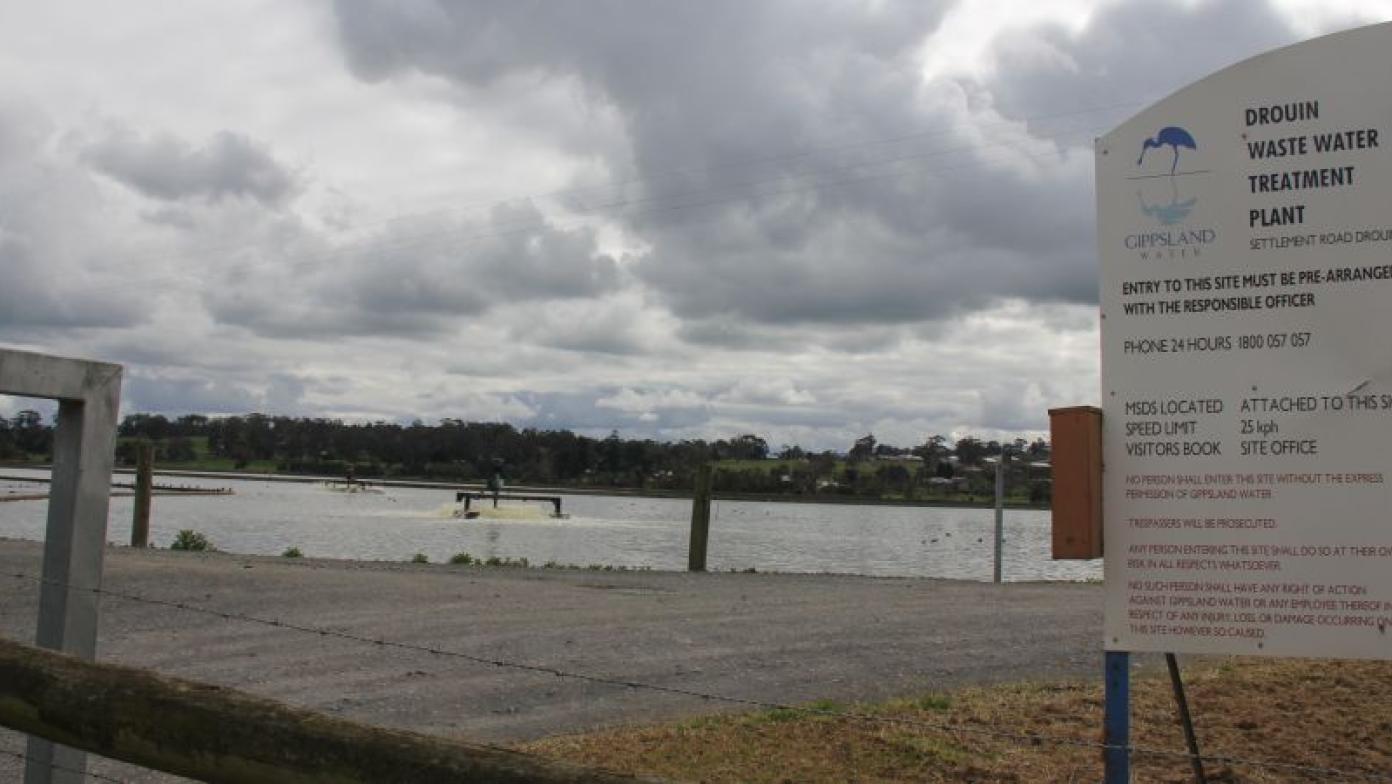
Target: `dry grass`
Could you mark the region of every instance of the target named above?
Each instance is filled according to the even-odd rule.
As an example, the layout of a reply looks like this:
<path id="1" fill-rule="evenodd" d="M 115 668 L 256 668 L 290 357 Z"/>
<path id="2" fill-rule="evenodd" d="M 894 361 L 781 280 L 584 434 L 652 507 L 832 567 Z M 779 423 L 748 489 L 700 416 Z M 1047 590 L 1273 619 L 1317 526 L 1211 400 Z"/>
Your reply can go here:
<path id="1" fill-rule="evenodd" d="M 701 718 L 673 725 L 633 728 L 543 740 L 524 747 L 531 752 L 620 771 L 698 782 L 1098 782 L 1102 773 L 1100 751 L 1045 742 L 999 739 L 973 731 L 983 729 L 1100 742 L 1102 717 L 1100 673 L 1097 682 L 1024 684 L 970 689 L 874 705 L 840 706 L 821 703 L 813 706 L 944 725 L 943 730 L 778 711 Z M 1392 775 L 1392 663 L 1237 659 L 1185 664 L 1185 682 L 1203 754 Z M 1184 742 L 1164 668 L 1133 679 L 1132 742 L 1139 747 L 1183 751 Z M 1301 782 L 1346 780 L 1330 775 L 1209 761 L 1205 766 L 1212 782 Z M 1133 764 L 1136 782 L 1192 782 L 1186 758 L 1137 755 Z"/>

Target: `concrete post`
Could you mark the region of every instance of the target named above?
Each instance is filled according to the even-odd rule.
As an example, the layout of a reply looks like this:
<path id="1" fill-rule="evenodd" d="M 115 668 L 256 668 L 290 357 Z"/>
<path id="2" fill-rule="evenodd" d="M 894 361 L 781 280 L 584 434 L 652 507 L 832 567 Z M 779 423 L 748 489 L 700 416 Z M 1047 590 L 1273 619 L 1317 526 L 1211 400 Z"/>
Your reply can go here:
<path id="1" fill-rule="evenodd" d="M 36 642 L 41 647 L 59 650 L 88 660 L 95 659 L 98 604 L 96 594 L 80 589 L 100 587 L 122 369 L 119 365 L 70 359 L 0 348 L 0 393 L 59 400 L 59 406 L 45 543 Z M 26 784 L 81 784 L 85 779 L 85 753 L 31 736 L 26 752 Z"/>
<path id="2" fill-rule="evenodd" d="M 154 448 L 153 444 L 142 443 L 137 446 L 137 463 L 131 537 L 131 548 L 146 548 L 149 544 L 149 529 L 152 501 Z"/>

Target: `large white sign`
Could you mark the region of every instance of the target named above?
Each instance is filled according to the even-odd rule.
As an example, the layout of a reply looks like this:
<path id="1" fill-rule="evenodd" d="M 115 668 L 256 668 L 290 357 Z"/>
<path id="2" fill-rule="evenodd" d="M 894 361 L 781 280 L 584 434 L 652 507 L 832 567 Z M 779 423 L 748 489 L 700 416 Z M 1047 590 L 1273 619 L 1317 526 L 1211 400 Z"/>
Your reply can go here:
<path id="1" fill-rule="evenodd" d="M 1277 50 L 1218 72 L 1141 112 L 1096 143 L 1098 232 L 1101 266 L 1107 649 L 1392 659 L 1392 24 L 1379 24 Z"/>

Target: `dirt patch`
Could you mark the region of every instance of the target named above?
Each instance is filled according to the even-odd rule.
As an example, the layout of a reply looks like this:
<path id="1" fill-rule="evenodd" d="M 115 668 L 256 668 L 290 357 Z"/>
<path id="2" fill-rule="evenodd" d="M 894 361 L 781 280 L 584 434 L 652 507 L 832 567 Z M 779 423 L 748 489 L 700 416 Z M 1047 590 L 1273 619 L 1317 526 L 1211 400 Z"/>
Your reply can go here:
<path id="1" fill-rule="evenodd" d="M 781 710 L 543 740 L 520 747 L 529 751 L 615 770 L 707 782 L 1096 782 L 1103 776 L 1100 749 L 1027 738 L 1031 735 L 1089 744 L 1101 743 L 1102 698 L 1100 680 L 1025 684 L 966 689 L 871 705 L 810 704 L 812 711 L 852 712 L 880 719 L 851 719 Z M 1215 759 L 1205 764 L 1211 782 L 1287 782 L 1388 780 L 1392 757 L 1392 663 L 1233 659 L 1186 663 L 1185 678 L 1201 750 L 1205 756 L 1270 762 L 1307 768 L 1269 767 Z M 1161 672 L 1137 677 L 1133 684 L 1132 743 L 1141 748 L 1183 753 L 1184 741 L 1167 677 Z M 1192 782 L 1186 757 L 1137 753 L 1133 765 L 1136 782 Z M 1367 774 L 1356 778 L 1341 777 L 1329 769 Z M 1014 734 L 1013 738 L 992 736 L 984 731 Z"/>

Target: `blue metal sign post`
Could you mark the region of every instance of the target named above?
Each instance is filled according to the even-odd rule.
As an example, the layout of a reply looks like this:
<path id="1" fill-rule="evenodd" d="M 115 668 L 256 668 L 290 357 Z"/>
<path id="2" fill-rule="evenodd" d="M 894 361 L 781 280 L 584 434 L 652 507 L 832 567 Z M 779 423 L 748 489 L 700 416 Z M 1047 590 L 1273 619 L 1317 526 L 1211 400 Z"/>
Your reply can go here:
<path id="1" fill-rule="evenodd" d="M 1130 784 L 1130 750 L 1129 729 L 1130 707 L 1130 656 L 1129 652 L 1107 651 L 1105 657 L 1104 740 L 1106 747 L 1104 754 L 1104 784 Z"/>

